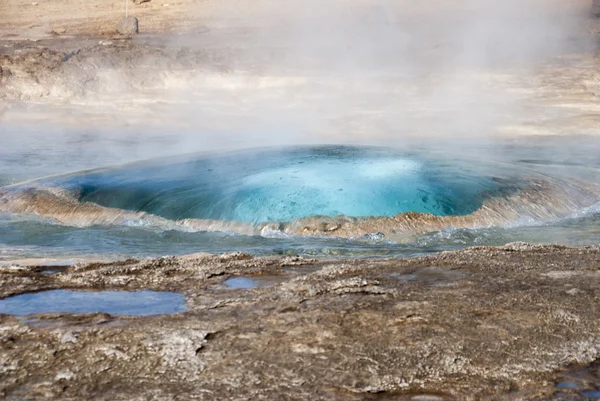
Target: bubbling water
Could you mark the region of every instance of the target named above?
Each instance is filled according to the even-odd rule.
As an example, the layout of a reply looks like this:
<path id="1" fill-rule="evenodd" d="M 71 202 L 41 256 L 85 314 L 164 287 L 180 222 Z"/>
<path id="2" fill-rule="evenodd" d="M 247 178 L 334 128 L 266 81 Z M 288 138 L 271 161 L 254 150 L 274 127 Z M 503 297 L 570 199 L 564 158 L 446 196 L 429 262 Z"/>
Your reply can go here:
<path id="1" fill-rule="evenodd" d="M 235 195 L 237 199 L 231 219 L 250 222 L 287 221 L 312 215 L 336 216 L 334 215 L 361 216 L 393 215 L 401 212 L 412 211 L 436 213 L 444 213 L 442 206 L 427 197 L 427 193 L 432 191 L 424 181 L 420 165 L 416 161 L 392 159 L 376 161 L 368 160 L 361 160 L 328 162 L 324 161 L 313 161 L 296 166 L 287 166 L 254 174 L 244 178 L 240 183 L 239 190 Z"/>
<path id="2" fill-rule="evenodd" d="M 317 146 L 181 156 L 44 178 L 0 188 L 0 261 L 40 254 L 70 257 L 115 255 L 140 257 L 190 253 L 199 251 L 216 252 L 242 251 L 258 254 L 289 253 L 313 256 L 411 256 L 474 245 L 500 245 L 515 241 L 554 242 L 581 244 L 597 243 L 600 194 L 594 169 L 583 166 L 563 166 L 554 159 L 550 164 L 525 161 L 490 162 L 428 149 L 408 151 L 375 147 Z"/>
<path id="3" fill-rule="evenodd" d="M 249 223 L 284 222 L 310 216 L 392 216 L 406 212 L 429 213 L 440 216 L 469 214 L 480 207 L 487 192 L 498 187 L 497 182 L 488 177 L 438 163 L 428 162 L 417 156 L 380 148 L 318 147 L 244 152 L 214 157 L 196 157 L 186 161 L 166 160 L 140 165 L 132 165 L 89 174 L 72 176 L 53 183 L 62 187 L 81 189 L 80 202 L 91 202 L 108 207 L 149 213 L 169 219 L 206 219 Z"/>

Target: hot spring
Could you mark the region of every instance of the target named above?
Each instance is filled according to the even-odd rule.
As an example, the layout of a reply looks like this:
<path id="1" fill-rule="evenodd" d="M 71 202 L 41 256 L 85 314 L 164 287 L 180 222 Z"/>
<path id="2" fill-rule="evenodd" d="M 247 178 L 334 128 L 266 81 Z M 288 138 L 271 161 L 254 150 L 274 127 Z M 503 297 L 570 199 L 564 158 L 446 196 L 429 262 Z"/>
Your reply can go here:
<path id="1" fill-rule="evenodd" d="M 257 223 L 290 221 L 310 216 L 390 216 L 407 212 L 429 213 L 440 215 L 468 214 L 479 208 L 485 195 L 499 187 L 493 178 L 467 168 L 427 162 L 414 155 L 404 155 L 388 150 L 334 147 L 271 151 L 256 151 L 213 157 L 196 157 L 186 161 L 166 160 L 78 175 L 59 180 L 53 184 L 66 189 L 80 191 L 78 199 L 82 202 L 93 202 L 107 207 L 146 212 L 173 220 L 188 218 Z"/>
<path id="2" fill-rule="evenodd" d="M 582 175 L 580 170 L 538 160 L 513 159 L 492 161 L 425 149 L 402 150 L 376 147 L 314 146 L 186 155 L 47 177 L 0 188 L 0 258 L 26 257 L 40 253 L 59 256 L 149 256 L 198 252 L 242 251 L 257 254 L 295 253 L 305 255 L 352 256 L 409 256 L 479 244 L 497 245 L 518 240 L 545 242 L 592 243 L 600 238 L 596 207 L 599 192 L 593 179 L 595 170 Z"/>

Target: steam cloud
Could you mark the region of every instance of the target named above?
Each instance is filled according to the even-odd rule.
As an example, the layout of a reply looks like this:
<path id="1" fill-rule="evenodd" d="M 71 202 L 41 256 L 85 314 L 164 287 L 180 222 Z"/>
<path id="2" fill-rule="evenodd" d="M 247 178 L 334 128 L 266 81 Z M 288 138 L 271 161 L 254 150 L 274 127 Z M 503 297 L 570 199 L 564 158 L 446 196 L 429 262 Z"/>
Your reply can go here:
<path id="1" fill-rule="evenodd" d="M 440 141 L 447 142 L 464 138 L 483 140 L 548 118 L 548 110 L 530 105 L 539 95 L 539 88 L 547 84 L 546 62 L 554 57 L 591 46 L 586 30 L 589 7 L 588 1 L 528 0 L 434 0 L 428 2 L 345 0 L 317 1 L 263 0 L 248 2 L 224 0 L 197 4 L 198 29 L 186 34 L 151 39 L 155 43 L 205 55 L 197 63 L 163 60 L 154 53 L 114 66 L 102 66 L 95 71 L 96 91 L 89 91 L 72 106 L 55 108 L 57 99 L 45 98 L 55 128 L 36 128 L 39 149 L 53 148 L 62 160 L 76 155 L 104 153 L 104 157 L 85 158 L 72 167 L 86 167 L 186 152 L 264 146 L 317 143 L 387 145 L 398 146 L 412 140 Z M 5 113 L 1 136 L 19 143 L 25 130 L 13 111 Z M 81 127 L 91 120 L 99 120 L 83 136 Z M 133 44 L 142 44 L 148 38 L 136 38 Z"/>

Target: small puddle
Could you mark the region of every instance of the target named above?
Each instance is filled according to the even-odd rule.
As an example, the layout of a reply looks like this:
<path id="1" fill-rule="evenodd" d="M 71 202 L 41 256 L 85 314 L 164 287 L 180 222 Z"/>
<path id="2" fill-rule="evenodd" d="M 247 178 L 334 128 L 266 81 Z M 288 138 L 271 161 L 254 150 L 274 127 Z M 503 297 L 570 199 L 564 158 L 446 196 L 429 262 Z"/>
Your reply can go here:
<path id="1" fill-rule="evenodd" d="M 284 274 L 277 275 L 260 275 L 252 277 L 240 276 L 235 277 L 231 277 L 219 284 L 226 286 L 229 289 L 249 289 L 269 286 L 279 284 L 289 280 L 291 276 Z M 290 274 L 293 276 L 298 275 L 295 273 Z"/>
<path id="2" fill-rule="evenodd" d="M 66 265 L 65 266 L 61 265 L 49 265 L 51 266 L 45 265 L 47 266 L 41 266 L 37 267 L 34 271 L 41 274 L 48 275 L 54 275 L 59 273 L 63 273 L 67 272 L 70 266 Z"/>
<path id="3" fill-rule="evenodd" d="M 246 289 L 255 288 L 259 286 L 259 282 L 255 280 L 249 278 L 243 277 L 233 277 L 224 281 L 223 284 L 229 288 L 234 289 Z"/>
<path id="4" fill-rule="evenodd" d="M 572 395 L 577 394 L 589 400 L 600 400 L 600 364 L 596 362 L 586 367 L 575 367 L 567 371 L 560 375 L 560 380 L 556 383 L 555 388 Z"/>
<path id="5" fill-rule="evenodd" d="M 453 270 L 435 267 L 426 267 L 414 271 L 414 272 L 405 274 L 393 273 L 390 276 L 402 282 L 416 282 L 428 285 L 435 285 L 439 286 L 443 285 L 447 285 L 466 277 L 471 273 L 461 270 Z"/>
<path id="6" fill-rule="evenodd" d="M 351 401 L 425 401 L 451 401 L 455 399 L 452 396 L 443 394 L 428 394 L 424 393 L 420 394 L 391 391 L 389 392 L 365 393 L 360 393 L 334 392 L 333 395 L 342 395 L 344 400 Z"/>
<path id="7" fill-rule="evenodd" d="M 589 399 L 594 400 L 600 400 L 600 390 L 595 390 L 597 391 L 584 391 L 580 393 L 583 396 Z"/>
<path id="8" fill-rule="evenodd" d="M 576 382 L 570 381 L 565 381 L 557 384 L 556 383 L 556 388 L 561 389 L 577 389 L 581 387 L 581 384 Z"/>
<path id="9" fill-rule="evenodd" d="M 220 283 L 230 289 L 249 289 L 267 286 L 282 283 L 292 278 L 309 274 L 317 271 L 321 269 L 321 267 L 312 265 L 307 265 L 303 266 L 288 267 L 280 271 L 284 274 L 260 275 L 252 277 L 239 276 L 235 277 L 231 277 Z"/>
<path id="10" fill-rule="evenodd" d="M 180 294 L 169 292 L 141 291 L 134 292 L 118 291 L 102 291 L 98 292 L 61 290 L 51 290 L 42 292 L 21 294 L 0 300 L 0 314 L 20 315 L 20 316 L 45 313 L 70 313 L 77 314 L 102 312 L 114 315 L 146 316 L 177 313 L 187 310 L 184 296 Z"/>
<path id="11" fill-rule="evenodd" d="M 285 272 L 294 276 L 301 276 L 310 274 L 321 270 L 323 266 L 307 265 L 302 265 L 300 266 L 288 267 L 284 269 Z"/>

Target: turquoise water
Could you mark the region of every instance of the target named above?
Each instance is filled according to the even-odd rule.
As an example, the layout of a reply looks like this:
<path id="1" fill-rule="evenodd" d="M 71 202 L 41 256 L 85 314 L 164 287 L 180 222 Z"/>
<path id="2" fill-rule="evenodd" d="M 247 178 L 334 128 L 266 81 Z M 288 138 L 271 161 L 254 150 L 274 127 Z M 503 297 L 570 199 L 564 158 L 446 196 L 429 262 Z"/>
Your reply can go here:
<path id="1" fill-rule="evenodd" d="M 419 212 L 440 215 L 469 214 L 480 207 L 487 191 L 495 190 L 499 185 L 490 177 L 465 165 L 461 167 L 423 159 L 421 155 L 382 148 L 329 146 L 270 150 L 253 150 L 222 155 L 177 157 L 49 180 L 52 185 L 80 190 L 80 201 L 93 202 L 107 207 L 146 212 L 174 220 L 188 218 L 210 219 L 251 223 L 288 221 L 312 215 L 335 216 L 391 216 L 405 212 Z"/>
<path id="2" fill-rule="evenodd" d="M 456 154 L 437 148 L 394 149 L 390 148 L 333 146 L 299 147 L 177 156 L 50 177 L 21 184 L 17 188 L 49 186 L 67 189 L 81 201 L 132 211 L 144 211 L 170 220 L 196 218 L 243 222 L 253 224 L 271 221 L 282 222 L 313 215 L 391 216 L 404 212 L 423 212 L 438 215 L 466 215 L 480 208 L 487 199 L 508 197 L 523 186 L 523 177 L 559 178 L 567 183 L 572 177 L 593 181 L 598 179 L 598 159 L 589 145 L 564 153 L 566 147 L 548 143 L 526 145 L 509 144 Z M 473 229 L 449 228 L 412 237 L 399 244 L 374 231 L 356 238 L 306 237 L 274 232 L 258 235 L 242 235 L 226 231 L 194 231 L 130 221 L 115 224 L 74 227 L 59 224 L 50 219 L 37 216 L 0 213 L 0 260 L 40 256 L 50 258 L 95 257 L 110 258 L 178 255 L 202 251 L 214 253 L 240 251 L 258 255 L 285 254 L 333 257 L 407 257 L 477 245 L 500 245 L 516 241 L 585 245 L 600 243 L 600 208 L 595 204 L 566 218 L 548 222 L 515 220 L 514 224 Z M 4 175 L 5 182 L 14 182 L 14 177 Z M 20 170 L 19 175 L 27 176 L 27 170 Z M 489 160 L 493 150 L 496 160 Z M 473 157 L 480 152 L 486 157 Z"/>

